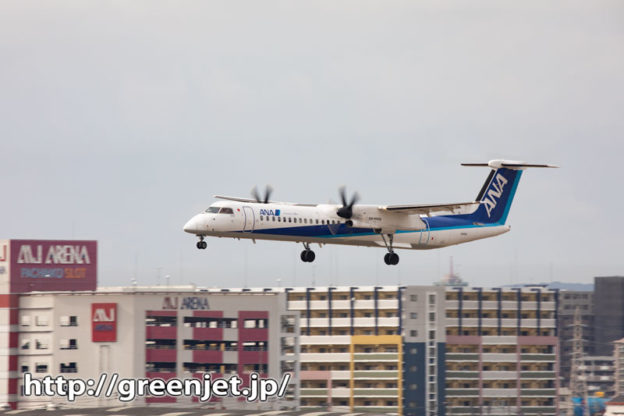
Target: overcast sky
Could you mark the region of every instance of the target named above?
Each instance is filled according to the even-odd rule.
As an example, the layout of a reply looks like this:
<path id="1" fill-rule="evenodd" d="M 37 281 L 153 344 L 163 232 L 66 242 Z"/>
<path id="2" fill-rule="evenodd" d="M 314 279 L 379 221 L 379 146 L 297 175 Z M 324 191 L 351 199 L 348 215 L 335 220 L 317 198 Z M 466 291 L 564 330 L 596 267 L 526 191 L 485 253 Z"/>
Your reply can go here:
<path id="1" fill-rule="evenodd" d="M 129 284 L 135 274 L 139 284 L 190 282 L 208 286 L 343 284 L 429 284 L 447 273 L 449 257 L 454 256 L 457 272 L 474 286 L 548 281 L 591 282 L 594 275 L 624 275 L 622 156 L 624 149 L 624 3 L 620 1 L 330 1 L 2 1 L 0 9 L 0 238 L 95 239 L 99 241 L 99 285 Z M 459 167 L 461 161 L 485 161 L 499 157 L 561 165 L 559 170 L 529 170 L 524 174 L 508 219 L 513 231 L 499 237 L 432 251 L 402 251 L 399 266 L 385 266 L 383 249 L 329 246 L 316 250 L 316 261 L 310 264 L 299 261 L 300 244 L 207 238 L 208 250 L 195 249 L 196 238 L 181 231 L 185 221 L 212 203 L 214 193 L 247 197 L 253 185 L 273 184 L 275 200 L 324 203 L 336 199 L 339 185 L 359 191 L 363 203 L 437 203 L 473 200 L 488 172 L 484 169 Z"/>

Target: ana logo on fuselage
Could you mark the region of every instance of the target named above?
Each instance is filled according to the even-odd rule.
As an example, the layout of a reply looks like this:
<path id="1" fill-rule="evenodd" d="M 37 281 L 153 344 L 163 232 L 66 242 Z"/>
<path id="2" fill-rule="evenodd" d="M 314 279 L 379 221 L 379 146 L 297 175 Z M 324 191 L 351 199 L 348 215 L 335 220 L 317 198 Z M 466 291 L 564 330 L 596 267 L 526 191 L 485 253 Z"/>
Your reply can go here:
<path id="1" fill-rule="evenodd" d="M 498 200 L 502 195 L 504 186 L 509 182 L 504 176 L 499 173 L 495 177 L 490 188 L 485 196 L 482 201 L 485 205 L 486 211 L 489 219 L 491 215 L 492 210 L 496 207 Z"/>
<path id="2" fill-rule="evenodd" d="M 271 215 L 278 216 L 280 215 L 280 210 L 278 209 L 274 210 L 270 209 L 260 209 L 260 215 L 264 215 L 271 216 Z"/>

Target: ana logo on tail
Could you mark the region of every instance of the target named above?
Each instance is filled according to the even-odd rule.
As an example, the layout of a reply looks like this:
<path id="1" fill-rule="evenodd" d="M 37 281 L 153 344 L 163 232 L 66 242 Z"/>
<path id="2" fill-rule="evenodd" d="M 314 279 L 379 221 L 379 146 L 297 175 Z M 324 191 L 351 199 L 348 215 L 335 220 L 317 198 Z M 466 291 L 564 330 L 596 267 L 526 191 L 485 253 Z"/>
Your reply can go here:
<path id="1" fill-rule="evenodd" d="M 486 211 L 489 219 L 491 215 L 491 211 L 496 207 L 498 200 L 502 195 L 504 186 L 509 182 L 502 174 L 498 173 L 492 182 L 491 190 L 490 188 L 482 201 L 485 205 Z"/>

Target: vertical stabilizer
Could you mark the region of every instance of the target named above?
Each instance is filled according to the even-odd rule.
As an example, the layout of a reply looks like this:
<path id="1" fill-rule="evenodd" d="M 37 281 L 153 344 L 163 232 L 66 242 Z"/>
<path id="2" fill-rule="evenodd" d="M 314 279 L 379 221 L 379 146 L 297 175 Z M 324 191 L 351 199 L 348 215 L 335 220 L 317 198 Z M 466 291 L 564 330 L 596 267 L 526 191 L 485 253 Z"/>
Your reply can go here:
<path id="1" fill-rule="evenodd" d="M 463 166 L 491 167 L 492 169 L 478 195 L 476 201 L 481 203 L 479 207 L 470 217 L 475 222 L 486 224 L 496 223 L 501 225 L 505 223 L 523 170 L 530 167 L 549 168 L 555 168 L 558 166 L 543 164 L 531 164 L 519 161 L 501 160 L 493 160 L 486 163 L 462 163 Z"/>

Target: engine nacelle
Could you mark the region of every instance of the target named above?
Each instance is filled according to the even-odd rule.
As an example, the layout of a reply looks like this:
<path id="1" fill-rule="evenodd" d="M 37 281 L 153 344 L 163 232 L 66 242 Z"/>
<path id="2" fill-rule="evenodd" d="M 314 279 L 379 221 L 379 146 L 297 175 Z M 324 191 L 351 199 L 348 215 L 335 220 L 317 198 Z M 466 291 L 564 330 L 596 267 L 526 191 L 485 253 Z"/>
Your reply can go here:
<path id="1" fill-rule="evenodd" d="M 354 228 L 373 228 L 373 225 L 367 222 L 359 220 L 350 219 L 344 222 L 347 227 Z"/>

